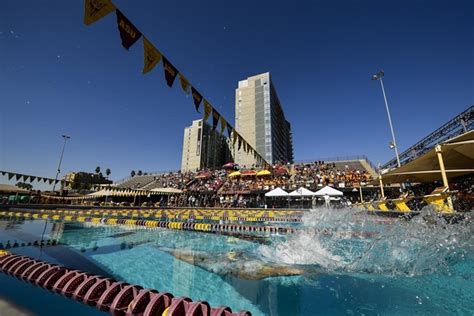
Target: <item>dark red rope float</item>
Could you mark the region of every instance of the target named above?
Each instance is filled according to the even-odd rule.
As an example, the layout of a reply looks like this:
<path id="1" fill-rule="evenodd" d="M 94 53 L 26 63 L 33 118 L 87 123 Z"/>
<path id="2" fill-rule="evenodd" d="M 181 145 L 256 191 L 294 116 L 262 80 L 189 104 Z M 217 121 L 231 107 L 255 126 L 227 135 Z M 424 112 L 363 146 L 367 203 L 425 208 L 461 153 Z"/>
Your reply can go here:
<path id="1" fill-rule="evenodd" d="M 25 256 L 15 255 L 0 249 L 0 271 L 7 274 L 56 293 L 94 307 L 100 310 L 109 312 L 113 315 L 168 316 L 252 316 L 249 311 L 234 312 L 228 307 L 211 308 L 207 302 L 199 301 L 194 302 L 188 297 L 175 298 L 172 294 L 159 292 L 155 290 L 145 289 L 139 286 L 117 281 L 99 276 L 93 275 L 77 270 L 72 270 L 59 265 L 51 264 Z"/>

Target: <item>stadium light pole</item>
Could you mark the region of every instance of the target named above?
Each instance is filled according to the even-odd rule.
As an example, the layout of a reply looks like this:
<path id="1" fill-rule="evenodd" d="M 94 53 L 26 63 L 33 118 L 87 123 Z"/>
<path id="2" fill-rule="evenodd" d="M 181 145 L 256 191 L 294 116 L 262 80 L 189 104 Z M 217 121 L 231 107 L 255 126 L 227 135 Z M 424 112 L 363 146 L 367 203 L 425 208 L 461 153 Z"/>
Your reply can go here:
<path id="1" fill-rule="evenodd" d="M 62 135 L 64 141 L 61 153 L 56 175 L 53 187 L 53 192 L 55 191 L 55 187 L 57 182 L 60 171 L 61 166 L 64 153 L 67 140 L 71 138 L 70 136 L 66 135 Z"/>
<path id="2" fill-rule="evenodd" d="M 392 142 L 393 148 L 395 151 L 397 162 L 397 166 L 399 167 L 401 166 L 400 161 L 398 150 L 398 147 L 396 142 L 395 135 L 393 127 L 389 108 L 383 83 L 384 71 L 382 70 L 376 74 L 372 76 L 372 80 L 380 81 L 381 87 L 383 94 L 385 104 L 389 123 L 392 136 Z"/>

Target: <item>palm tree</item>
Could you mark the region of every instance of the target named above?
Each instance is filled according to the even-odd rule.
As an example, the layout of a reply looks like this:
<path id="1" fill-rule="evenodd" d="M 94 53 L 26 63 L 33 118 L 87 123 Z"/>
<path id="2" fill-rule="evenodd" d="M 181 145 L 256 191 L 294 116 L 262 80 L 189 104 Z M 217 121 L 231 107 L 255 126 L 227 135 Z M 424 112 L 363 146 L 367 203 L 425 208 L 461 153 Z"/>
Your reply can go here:
<path id="1" fill-rule="evenodd" d="M 142 170 L 139 170 L 137 174 L 139 175 L 137 176 L 141 176 L 143 174 Z"/>
<path id="2" fill-rule="evenodd" d="M 107 168 L 105 172 L 105 173 L 107 177 L 107 179 L 108 179 L 111 173 L 111 172 L 110 168 Z"/>
<path id="3" fill-rule="evenodd" d="M 101 169 L 100 170 L 100 166 L 97 166 L 95 170 L 95 173 L 98 174 L 99 174 Z"/>
<path id="4" fill-rule="evenodd" d="M 134 177 L 136 174 L 134 170 L 132 170 L 130 174 L 131 177 Z"/>

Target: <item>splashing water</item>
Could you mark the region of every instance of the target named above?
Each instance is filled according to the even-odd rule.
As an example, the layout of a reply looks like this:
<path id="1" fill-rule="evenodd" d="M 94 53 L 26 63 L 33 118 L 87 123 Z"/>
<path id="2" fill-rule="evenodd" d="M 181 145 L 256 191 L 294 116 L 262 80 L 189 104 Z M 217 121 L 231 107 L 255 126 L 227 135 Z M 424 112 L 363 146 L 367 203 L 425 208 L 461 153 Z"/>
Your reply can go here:
<path id="1" fill-rule="evenodd" d="M 380 217 L 356 211 L 352 209 L 331 210 L 327 209 L 314 209 L 303 216 L 303 230 L 283 241 L 276 242 L 270 246 L 260 246 L 258 251 L 266 260 L 288 264 L 309 265 L 327 272 L 342 272 L 416 276 L 435 272 L 450 273 L 451 266 L 467 257 L 474 257 L 474 223 L 469 213 L 461 223 L 450 224 L 438 214 L 427 210 L 410 220 L 404 219 Z"/>

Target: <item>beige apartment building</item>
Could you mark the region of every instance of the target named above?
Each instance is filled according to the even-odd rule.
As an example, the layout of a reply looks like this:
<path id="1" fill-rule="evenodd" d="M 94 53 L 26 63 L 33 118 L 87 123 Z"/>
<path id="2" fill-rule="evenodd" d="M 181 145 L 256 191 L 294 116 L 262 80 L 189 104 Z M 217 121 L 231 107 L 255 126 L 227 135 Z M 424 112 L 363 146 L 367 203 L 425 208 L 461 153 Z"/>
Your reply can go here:
<path id="1" fill-rule="evenodd" d="M 194 120 L 191 126 L 185 128 L 184 133 L 182 157 L 181 170 L 182 172 L 193 171 L 201 169 L 206 169 L 219 168 L 227 162 L 233 161 L 231 154 L 229 143 L 226 137 L 221 134 L 216 130 L 212 130 L 212 126 L 200 119 L 201 120 Z"/>
<path id="2" fill-rule="evenodd" d="M 269 72 L 253 76 L 239 82 L 235 94 L 235 128 L 252 147 L 269 163 L 282 163 L 293 162 L 293 151 L 291 125 L 286 119 L 281 105 Z M 257 165 L 253 155 L 245 153 L 242 149 L 234 148 L 234 154 L 235 162 L 242 166 L 252 167 Z"/>

